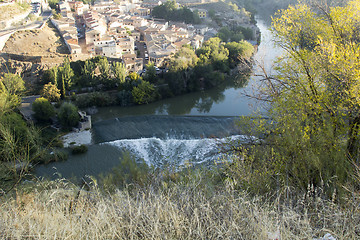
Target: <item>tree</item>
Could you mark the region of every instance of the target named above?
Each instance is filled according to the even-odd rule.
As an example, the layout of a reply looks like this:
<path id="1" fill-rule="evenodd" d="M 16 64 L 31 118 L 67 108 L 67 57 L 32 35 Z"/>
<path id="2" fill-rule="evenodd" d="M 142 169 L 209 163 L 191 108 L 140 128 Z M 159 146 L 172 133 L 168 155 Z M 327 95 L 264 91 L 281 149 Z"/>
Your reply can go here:
<path id="1" fill-rule="evenodd" d="M 41 82 L 42 84 L 46 84 L 50 82 L 56 85 L 57 85 L 57 77 L 58 69 L 56 66 L 54 67 L 44 71 L 43 76 L 42 74 Z"/>
<path id="2" fill-rule="evenodd" d="M 55 110 L 53 106 L 51 104 L 46 98 L 40 97 L 41 98 L 37 98 L 32 105 L 32 109 L 34 112 L 34 116 L 37 120 L 46 122 L 50 120 L 50 118 L 54 116 L 55 114 Z"/>
<path id="3" fill-rule="evenodd" d="M 58 76 L 60 79 L 60 85 L 62 85 L 62 86 L 58 88 L 60 89 L 62 96 L 63 94 L 63 90 L 61 89 L 66 88 L 64 89 L 68 90 L 71 88 L 72 84 L 72 79 L 74 76 L 74 72 L 72 69 L 68 58 L 65 58 L 63 65 L 63 66 L 58 68 Z"/>
<path id="4" fill-rule="evenodd" d="M 229 60 L 231 64 L 240 62 L 242 60 L 249 60 L 253 54 L 255 49 L 254 48 L 249 42 L 245 41 L 240 41 L 242 42 L 231 42 L 226 44 L 225 47 L 226 48 L 229 50 Z"/>
<path id="5" fill-rule="evenodd" d="M 126 69 L 123 63 L 117 62 L 113 62 L 112 67 L 111 69 L 115 79 L 116 79 L 116 82 L 121 85 L 125 83 L 126 75 Z"/>
<path id="6" fill-rule="evenodd" d="M 183 70 L 194 67 L 197 63 L 198 62 L 198 58 L 194 51 L 188 47 L 183 47 L 178 51 L 177 51 L 171 59 L 170 62 L 170 70 L 176 71 L 179 70 Z"/>
<path id="7" fill-rule="evenodd" d="M 86 60 L 84 66 L 82 70 L 82 76 L 83 84 L 81 85 L 85 86 L 94 85 L 95 73 L 96 66 L 94 62 L 90 60 Z"/>
<path id="8" fill-rule="evenodd" d="M 141 81 L 141 82 L 138 86 L 133 88 L 132 92 L 133 98 L 135 103 L 140 104 L 147 104 L 155 100 L 157 95 L 154 87 L 152 84 L 146 81 Z"/>
<path id="9" fill-rule="evenodd" d="M 8 111 L 13 109 L 19 105 L 21 100 L 20 98 L 20 94 L 25 90 L 24 82 L 21 77 L 15 74 L 10 73 L 6 73 L 0 80 L 0 108 L 2 113 L 4 113 Z"/>
<path id="10" fill-rule="evenodd" d="M 130 82 L 136 82 L 140 80 L 141 80 L 140 76 L 139 74 L 135 72 L 132 72 L 128 75 Z"/>
<path id="11" fill-rule="evenodd" d="M 69 128 L 77 126 L 78 122 L 79 122 L 80 118 L 77 107 L 74 105 L 68 102 L 64 102 L 61 106 L 59 110 L 58 117 L 61 123 L 64 128 Z"/>
<path id="12" fill-rule="evenodd" d="M 60 96 L 60 91 L 56 86 L 56 85 L 50 82 L 48 84 L 44 85 L 44 86 L 41 92 L 41 96 L 47 99 L 51 102 L 56 102 L 60 100 L 61 94 Z"/>
<path id="13" fill-rule="evenodd" d="M 228 67 L 227 64 L 229 52 L 224 46 L 224 43 L 222 43 L 220 38 L 216 37 L 215 38 L 211 38 L 203 44 L 203 46 L 199 49 L 198 49 L 196 53 L 201 61 L 204 63 L 211 63 L 213 66 L 215 70 L 219 70 L 224 72 L 228 71 Z"/>
<path id="14" fill-rule="evenodd" d="M 146 65 L 146 71 L 143 77 L 144 80 L 151 83 L 155 83 L 156 82 L 158 78 L 156 74 L 156 71 L 154 63 L 150 62 Z"/>
<path id="15" fill-rule="evenodd" d="M 108 88 L 114 87 L 116 83 L 110 76 L 111 71 L 109 63 L 106 57 L 104 57 L 100 59 L 97 65 L 97 66 L 99 69 L 100 75 L 100 79 L 101 83 L 105 85 Z"/>
<path id="16" fill-rule="evenodd" d="M 263 99 L 271 103 L 268 115 L 272 121 L 258 121 L 257 125 L 266 126 L 265 133 L 268 146 L 262 148 L 264 159 L 258 164 L 268 166 L 267 172 L 271 171 L 278 182 L 295 185 L 305 189 L 310 185 L 318 186 L 323 185 L 335 187 L 345 183 L 351 170 L 348 159 L 355 161 L 359 164 L 360 112 L 360 44 L 358 32 L 360 24 L 360 6 L 358 1 L 351 1 L 343 7 L 325 8 L 319 5 L 315 10 L 304 4 L 292 6 L 282 11 L 273 19 L 272 28 L 277 44 L 285 50 L 283 56 L 277 60 L 277 74 L 273 76 L 265 76 L 265 86 L 263 90 Z"/>

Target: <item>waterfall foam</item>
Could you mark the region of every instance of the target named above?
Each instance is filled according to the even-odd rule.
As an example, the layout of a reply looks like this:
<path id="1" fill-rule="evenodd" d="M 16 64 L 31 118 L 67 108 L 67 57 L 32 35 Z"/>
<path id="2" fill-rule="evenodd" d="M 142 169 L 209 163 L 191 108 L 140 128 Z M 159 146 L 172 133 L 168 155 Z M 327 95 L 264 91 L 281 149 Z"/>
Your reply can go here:
<path id="1" fill-rule="evenodd" d="M 239 141 L 244 142 L 250 139 L 249 137 L 244 135 L 237 135 L 226 138 L 217 139 L 215 138 L 187 139 L 177 139 L 173 138 L 161 139 L 156 137 L 135 139 L 124 139 L 107 142 L 101 144 L 114 146 L 124 151 L 128 151 L 137 159 L 143 159 L 148 165 L 152 165 L 156 167 L 160 167 L 165 165 L 178 166 L 182 166 L 187 163 L 194 165 L 205 163 L 211 163 L 225 158 L 226 154 L 220 152 L 220 145 L 224 145 L 224 143 L 232 141 Z"/>

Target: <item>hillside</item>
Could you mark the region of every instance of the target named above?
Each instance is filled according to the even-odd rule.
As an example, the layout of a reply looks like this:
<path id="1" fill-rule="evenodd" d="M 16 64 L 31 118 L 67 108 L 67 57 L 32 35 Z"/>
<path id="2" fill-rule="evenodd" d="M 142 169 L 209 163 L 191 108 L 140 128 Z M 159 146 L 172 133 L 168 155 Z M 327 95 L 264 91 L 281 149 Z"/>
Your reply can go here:
<path id="1" fill-rule="evenodd" d="M 64 57 L 69 53 L 67 48 L 56 29 L 52 24 L 48 22 L 43 29 L 39 30 L 30 30 L 20 31 L 13 34 L 6 43 L 6 44 L 3 50 L 4 53 L 15 54 L 27 56 L 39 56 L 46 57 L 46 62 L 62 62 Z"/>
<path id="2" fill-rule="evenodd" d="M 19 14 L 23 13 L 30 8 L 30 5 L 28 4 L 24 4 L 16 3 L 14 4 L 6 5 L 4 6 L 0 5 L 0 21 L 7 19 L 10 19 Z"/>

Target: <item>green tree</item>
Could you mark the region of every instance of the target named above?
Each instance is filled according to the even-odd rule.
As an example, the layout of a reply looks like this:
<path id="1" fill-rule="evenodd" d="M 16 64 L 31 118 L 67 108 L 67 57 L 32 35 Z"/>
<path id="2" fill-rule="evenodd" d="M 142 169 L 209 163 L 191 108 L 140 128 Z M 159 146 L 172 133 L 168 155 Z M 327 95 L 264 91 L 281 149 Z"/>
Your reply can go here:
<path id="1" fill-rule="evenodd" d="M 112 67 L 111 69 L 115 79 L 117 83 L 121 85 L 125 83 L 126 75 L 126 69 L 123 63 L 117 62 L 113 62 Z"/>
<path id="2" fill-rule="evenodd" d="M 133 98 L 135 103 L 140 104 L 147 104 L 155 100 L 157 96 L 157 94 L 155 90 L 154 85 L 146 81 L 141 81 L 141 83 L 137 86 L 133 88 L 132 93 Z"/>
<path id="3" fill-rule="evenodd" d="M 249 42 L 245 41 L 240 41 L 242 42 L 231 42 L 226 44 L 225 47 L 226 48 L 229 50 L 229 58 L 230 64 L 234 64 L 242 61 L 243 60 L 250 60 L 251 56 L 253 56 L 253 54 L 255 50 L 254 48 Z"/>
<path id="4" fill-rule="evenodd" d="M 171 59 L 170 62 L 170 70 L 176 71 L 180 70 L 184 70 L 195 66 L 197 64 L 198 60 L 198 58 L 194 51 L 188 47 L 183 47 L 178 51 L 177 51 Z"/>
<path id="5" fill-rule="evenodd" d="M 53 106 L 51 104 L 46 98 L 40 97 L 41 98 L 37 98 L 32 105 L 32 109 L 34 112 L 34 116 L 37 120 L 46 122 L 50 120 L 50 118 L 54 116 L 55 114 L 55 110 Z"/>
<path id="6" fill-rule="evenodd" d="M 60 96 L 60 91 L 56 86 L 56 85 L 50 82 L 47 84 L 45 84 L 41 92 L 41 96 L 47 99 L 51 102 L 56 102 L 60 100 L 61 94 Z"/>
<path id="7" fill-rule="evenodd" d="M 98 69 L 99 67 L 100 77 L 100 81 L 105 87 L 110 88 L 115 86 L 116 82 L 115 80 L 111 78 L 110 73 L 111 75 L 111 70 L 110 65 L 106 57 L 104 57 L 100 59 L 97 65 Z"/>
<path id="8" fill-rule="evenodd" d="M 146 71 L 143 77 L 144 80 L 151 83 L 155 83 L 156 82 L 158 78 L 156 74 L 156 71 L 154 63 L 150 62 L 146 65 Z"/>
<path id="9" fill-rule="evenodd" d="M 42 74 L 41 82 L 42 84 L 46 84 L 50 82 L 56 85 L 57 85 L 57 77 L 58 69 L 56 66 L 54 67 L 44 71 L 43 76 Z"/>
<path id="10" fill-rule="evenodd" d="M 0 80 L 0 105 L 1 113 L 4 113 L 17 107 L 20 103 L 21 102 L 20 95 L 25 89 L 24 82 L 21 77 L 15 74 L 10 73 L 6 73 Z"/>
<path id="11" fill-rule="evenodd" d="M 95 73 L 96 65 L 93 61 L 89 60 L 86 60 L 84 66 L 82 70 L 82 86 L 96 85 L 94 84 L 95 80 Z"/>
<path id="12" fill-rule="evenodd" d="M 64 102 L 61 106 L 58 113 L 58 117 L 63 127 L 68 129 L 72 127 L 76 127 L 80 119 L 80 118 L 77 107 L 74 105 L 68 102 Z"/>
<path id="13" fill-rule="evenodd" d="M 63 95 L 62 90 L 64 88 L 69 91 L 72 85 L 72 79 L 74 76 L 74 72 L 72 69 L 68 58 L 65 58 L 63 65 L 63 66 L 58 68 L 58 76 L 60 80 L 59 80 L 61 87 L 59 87 L 60 90 L 62 95 Z"/>

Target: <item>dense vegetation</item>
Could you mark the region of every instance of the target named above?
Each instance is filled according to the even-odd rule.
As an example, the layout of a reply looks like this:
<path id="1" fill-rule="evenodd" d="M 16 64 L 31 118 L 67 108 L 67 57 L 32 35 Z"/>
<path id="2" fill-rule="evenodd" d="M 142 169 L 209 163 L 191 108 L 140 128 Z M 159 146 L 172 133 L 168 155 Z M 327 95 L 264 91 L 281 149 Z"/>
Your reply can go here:
<path id="1" fill-rule="evenodd" d="M 103 106 L 114 105 L 127 106 L 133 104 L 146 104 L 156 100 L 190 92 L 211 88 L 220 84 L 230 74 L 230 70 L 234 68 L 239 64 L 249 66 L 254 51 L 254 47 L 246 41 L 233 42 L 224 43 L 218 38 L 213 38 L 204 43 L 202 47 L 195 51 L 190 46 L 184 46 L 171 58 L 167 64 L 168 71 L 156 69 L 153 63 L 148 64 L 145 71 L 142 76 L 134 72 L 128 73 L 122 63 L 113 61 L 111 64 L 105 57 L 97 57 L 84 61 L 70 62 L 66 60 L 61 67 L 54 67 L 44 72 L 42 79 L 41 84 L 45 84 L 42 91 L 42 96 L 54 99 L 59 99 L 59 94 L 63 100 L 68 92 L 73 92 L 71 98 L 77 106 L 81 108 L 93 106 Z M 79 93 L 84 92 L 93 92 L 86 94 L 76 95 L 75 92 Z"/>
<path id="2" fill-rule="evenodd" d="M 184 22 L 188 24 L 193 23 L 191 24 L 196 24 L 200 23 L 200 19 L 198 14 L 197 11 L 193 12 L 188 8 L 186 6 L 182 7 L 179 7 L 175 0 L 170 0 L 172 1 L 167 1 L 158 6 L 154 7 L 151 13 L 153 17 L 168 20 L 175 21 Z"/>

